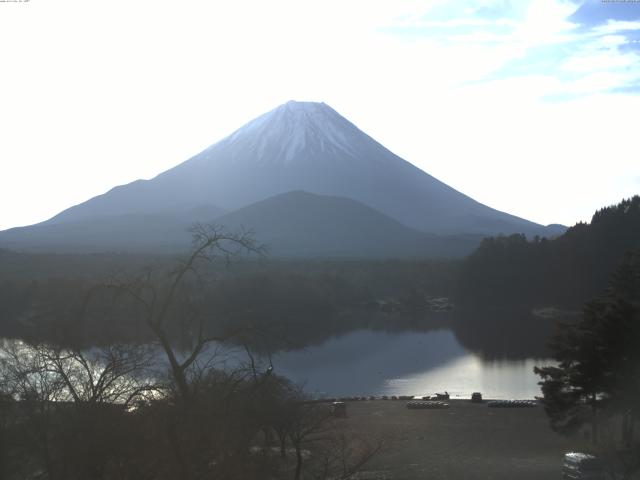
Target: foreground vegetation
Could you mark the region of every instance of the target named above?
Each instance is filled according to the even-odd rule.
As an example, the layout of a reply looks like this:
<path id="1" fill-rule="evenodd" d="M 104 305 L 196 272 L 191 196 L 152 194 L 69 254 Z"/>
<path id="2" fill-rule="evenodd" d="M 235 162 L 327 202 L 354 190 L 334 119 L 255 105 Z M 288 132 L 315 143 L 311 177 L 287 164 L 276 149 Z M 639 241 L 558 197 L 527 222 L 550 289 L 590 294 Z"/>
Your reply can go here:
<path id="1" fill-rule="evenodd" d="M 86 353 L 75 350 L 22 344 L 3 350 L 2 401 L 0 405 L 0 477 L 8 479 L 40 478 L 53 479 L 175 479 L 234 478 L 253 479 L 350 478 L 381 446 L 370 438 L 366 441 L 342 431 L 326 405 L 309 402 L 298 388 L 269 371 L 247 368 L 225 371 L 217 369 L 208 358 L 189 370 L 187 391 L 183 392 L 171 377 L 154 376 L 150 359 L 138 348 L 118 346 L 106 347 Z"/>
<path id="2" fill-rule="evenodd" d="M 574 434 L 585 427 L 590 427 L 590 437 L 595 447 L 612 465 L 619 464 L 620 478 L 630 478 L 636 471 L 640 471 L 640 439 L 636 431 L 640 419 L 640 250 L 627 254 L 611 279 L 607 292 L 585 304 L 582 317 L 578 322 L 561 325 L 560 331 L 554 336 L 551 346 L 557 365 L 534 369 L 543 378 L 540 383 L 544 397 L 543 403 L 553 429 L 564 434 Z"/>
<path id="3" fill-rule="evenodd" d="M 272 367 L 264 369 L 255 361 L 249 339 L 260 332 L 241 326 L 217 335 L 204 320 L 206 292 L 210 284 L 200 265 L 237 255 L 242 250 L 259 254 L 261 250 L 250 236 L 197 228 L 194 247 L 187 258 L 168 271 L 145 271 L 132 278 L 101 283 L 86 291 L 80 303 L 67 312 L 66 321 L 57 324 L 65 344 L 10 342 L 0 353 L 0 472 L 2 478 L 93 479 L 116 479 L 293 478 L 350 478 L 381 446 L 370 439 L 362 441 L 335 428 L 332 412 L 325 406 L 307 400 L 301 390 L 274 373 Z M 82 333 L 96 301 L 105 330 L 121 311 L 136 320 L 136 326 L 156 341 L 157 348 L 108 342 L 87 350 Z M 247 365 L 221 369 L 213 344 L 233 338 L 245 346 Z M 106 300 L 110 299 L 114 309 L 104 310 Z M 175 332 L 180 332 L 182 345 L 175 343 Z"/>

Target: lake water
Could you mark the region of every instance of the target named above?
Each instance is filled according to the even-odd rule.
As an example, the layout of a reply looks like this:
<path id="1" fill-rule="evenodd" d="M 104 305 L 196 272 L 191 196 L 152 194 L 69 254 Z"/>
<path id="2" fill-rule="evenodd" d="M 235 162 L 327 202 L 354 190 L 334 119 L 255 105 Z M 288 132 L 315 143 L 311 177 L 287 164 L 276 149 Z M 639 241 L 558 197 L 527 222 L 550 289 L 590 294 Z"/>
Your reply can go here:
<path id="1" fill-rule="evenodd" d="M 453 397 L 469 397 L 473 391 L 481 391 L 484 398 L 507 399 L 530 399 L 541 394 L 538 383 L 539 379 L 533 372 L 533 366 L 551 364 L 550 359 L 503 360 L 485 360 L 462 347 L 451 330 L 441 330 L 425 332 L 388 332 L 359 330 L 329 340 L 320 345 L 309 347 L 305 349 L 280 353 L 273 357 L 275 372 L 305 385 L 306 390 L 313 395 L 330 396 L 369 395 L 424 395 L 447 391 Z"/>
<path id="2" fill-rule="evenodd" d="M 303 349 L 277 353 L 272 358 L 275 373 L 288 377 L 296 383 L 304 385 L 306 391 L 313 396 L 428 395 L 446 391 L 453 397 L 469 398 L 472 392 L 481 391 L 484 398 L 503 399 L 531 399 L 542 394 L 537 383 L 539 379 L 533 372 L 534 366 L 548 365 L 552 363 L 550 359 L 500 360 L 487 360 L 463 347 L 452 330 L 386 332 L 378 330 L 358 330 L 329 339 L 321 344 Z M 217 346 L 212 349 L 220 354 L 218 368 L 235 368 L 241 363 L 246 364 L 247 358 L 242 349 Z M 158 350 L 158 361 L 165 362 L 164 354 Z"/>

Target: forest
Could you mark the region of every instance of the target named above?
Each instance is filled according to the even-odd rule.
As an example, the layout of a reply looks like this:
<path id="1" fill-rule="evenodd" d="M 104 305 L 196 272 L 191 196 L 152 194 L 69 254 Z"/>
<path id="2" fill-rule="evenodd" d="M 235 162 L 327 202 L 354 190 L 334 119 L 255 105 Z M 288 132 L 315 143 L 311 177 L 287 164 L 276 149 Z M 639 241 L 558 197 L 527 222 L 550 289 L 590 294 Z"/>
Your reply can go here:
<path id="1" fill-rule="evenodd" d="M 530 240 L 523 235 L 502 236 L 485 238 L 479 247 L 463 263 L 459 276 L 458 296 L 467 304 L 477 306 L 492 304 L 497 305 L 511 305 L 531 307 L 549 305 L 572 308 L 580 307 L 584 302 L 596 295 L 607 286 L 609 275 L 614 271 L 626 252 L 640 248 L 640 196 L 634 196 L 615 205 L 603 208 L 595 212 L 590 223 L 579 223 L 567 230 L 563 235 L 551 239 L 536 237 Z"/>
<path id="2" fill-rule="evenodd" d="M 443 260 L 406 261 L 402 260 L 297 260 L 237 257 L 227 263 L 222 258 L 200 267 L 207 280 L 206 301 L 201 304 L 208 328 L 222 330 L 233 325 L 249 324 L 265 327 L 274 332 L 287 332 L 286 346 L 302 346 L 354 328 L 382 325 L 386 328 L 401 328 L 409 324 L 431 325 L 438 318 L 431 318 L 428 298 L 450 297 L 455 288 L 458 262 Z M 109 293 L 95 291 L 97 286 L 116 281 L 121 282 L 149 274 L 160 276 L 180 263 L 181 256 L 144 257 L 125 255 L 55 255 L 19 253 L 2 251 L 0 273 L 0 303 L 3 307 L 0 314 L 0 336 L 69 341 L 69 337 L 59 335 L 61 325 L 77 320 L 78 312 L 88 292 L 93 292 L 91 307 L 83 312 L 82 339 L 74 339 L 90 345 L 112 340 L 144 341 L 147 333 L 136 327 L 135 314 L 121 302 L 114 302 Z"/>

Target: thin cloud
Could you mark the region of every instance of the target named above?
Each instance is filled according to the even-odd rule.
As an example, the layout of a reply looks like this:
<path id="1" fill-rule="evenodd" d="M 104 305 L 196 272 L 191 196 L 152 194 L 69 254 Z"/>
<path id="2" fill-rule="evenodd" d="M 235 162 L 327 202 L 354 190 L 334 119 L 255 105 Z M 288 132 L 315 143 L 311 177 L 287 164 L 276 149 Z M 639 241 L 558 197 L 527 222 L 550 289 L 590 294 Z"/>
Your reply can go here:
<path id="1" fill-rule="evenodd" d="M 596 34 L 609 34 L 628 31 L 640 30 L 640 21 L 624 21 L 608 20 L 606 24 L 596 26 L 591 30 Z"/>

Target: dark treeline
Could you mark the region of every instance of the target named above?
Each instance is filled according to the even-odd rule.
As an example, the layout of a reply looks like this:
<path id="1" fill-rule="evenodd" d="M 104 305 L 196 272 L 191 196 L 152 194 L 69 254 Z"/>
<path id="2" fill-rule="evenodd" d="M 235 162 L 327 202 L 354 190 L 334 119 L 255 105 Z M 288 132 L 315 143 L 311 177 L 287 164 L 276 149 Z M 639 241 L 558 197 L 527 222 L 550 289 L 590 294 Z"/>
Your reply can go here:
<path id="1" fill-rule="evenodd" d="M 207 277 L 209 287 L 201 305 L 208 329 L 219 333 L 244 324 L 265 331 L 255 349 L 295 348 L 322 341 L 330 336 L 358 328 L 432 328 L 441 318 L 433 315 L 426 301 L 428 297 L 451 296 L 455 286 L 459 262 L 440 260 L 409 261 L 319 260 L 286 260 L 266 258 L 235 258 L 228 266 L 221 262 L 200 266 L 201 274 Z M 119 341 L 146 342 L 150 334 L 135 321 L 139 313 L 124 301 L 114 301 L 113 292 L 95 287 L 139 277 L 143 274 L 156 275 L 171 268 L 179 256 L 142 256 L 118 254 L 85 255 L 33 254 L 0 251 L 0 336 L 70 343 L 98 344 Z M 183 341 L 183 333 L 177 321 L 171 334 L 174 341 Z M 188 314 L 177 309 L 172 313 L 177 317 Z M 393 305 L 392 313 L 385 308 L 390 299 Z M 69 331 L 82 332 L 82 338 L 72 335 Z M 70 329 L 80 321 L 83 328 Z M 87 305 L 86 298 L 90 291 L 92 301 Z"/>
<path id="2" fill-rule="evenodd" d="M 469 305 L 491 305 L 527 307 L 550 305 L 576 308 L 606 287 L 608 278 L 626 252 L 640 247 L 640 196 L 635 196 L 616 205 L 601 209 L 594 214 L 590 224 L 580 223 L 568 229 L 565 234 L 553 239 L 537 238 L 529 241 L 522 235 L 491 237 L 484 240 L 476 251 L 466 259 L 460 273 L 459 299 Z"/>
<path id="3" fill-rule="evenodd" d="M 548 356 L 551 352 L 546 348 L 559 323 L 572 323 L 578 320 L 582 304 L 601 292 L 606 287 L 609 277 L 627 252 L 640 247 L 640 197 L 636 196 L 616 205 L 599 210 L 594 215 L 590 224 L 580 223 L 570 228 L 562 235 L 554 239 L 536 238 L 528 240 L 522 235 L 491 237 L 484 240 L 476 251 L 462 263 L 459 273 L 459 284 L 456 297 L 462 309 L 456 314 L 455 330 L 458 338 L 466 347 L 490 357 Z"/>

